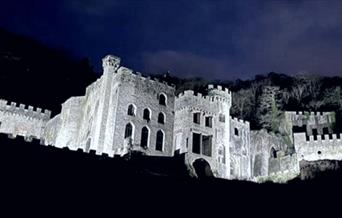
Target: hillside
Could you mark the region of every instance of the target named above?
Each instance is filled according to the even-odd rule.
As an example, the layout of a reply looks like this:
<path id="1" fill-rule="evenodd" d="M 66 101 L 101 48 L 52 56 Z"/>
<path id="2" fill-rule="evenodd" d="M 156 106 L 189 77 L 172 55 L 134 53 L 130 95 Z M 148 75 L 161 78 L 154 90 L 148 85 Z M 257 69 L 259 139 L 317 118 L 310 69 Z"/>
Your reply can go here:
<path id="1" fill-rule="evenodd" d="M 32 143 L 26 143 L 21 139 L 11 140 L 4 136 L 0 136 L 1 147 L 0 160 L 1 184 L 0 188 L 1 196 L 1 214 L 24 215 L 136 215 L 154 216 L 205 215 L 211 216 L 220 215 L 254 215 L 263 216 L 322 215 L 326 216 L 339 212 L 339 200 L 332 197 L 339 197 L 342 193 L 340 186 L 342 179 L 342 171 L 324 173 L 312 180 L 305 181 L 295 180 L 285 184 L 274 184 L 270 183 L 258 184 L 248 182 L 213 179 L 199 180 L 187 177 L 183 173 L 173 174 L 176 170 L 183 170 L 180 166 L 173 169 L 169 167 L 170 160 L 158 160 L 158 168 L 170 175 L 152 174 L 147 169 L 157 170 L 153 162 L 137 158 L 130 162 L 119 159 L 115 159 L 50 147 L 41 146 L 38 142 Z"/>

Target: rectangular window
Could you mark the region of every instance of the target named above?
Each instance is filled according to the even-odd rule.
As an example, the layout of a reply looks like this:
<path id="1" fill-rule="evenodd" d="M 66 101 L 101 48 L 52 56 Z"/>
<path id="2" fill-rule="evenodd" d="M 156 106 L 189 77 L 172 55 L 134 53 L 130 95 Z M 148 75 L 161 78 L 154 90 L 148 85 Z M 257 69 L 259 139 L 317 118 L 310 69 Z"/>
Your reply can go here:
<path id="1" fill-rule="evenodd" d="M 219 116 L 219 121 L 221 122 L 225 122 L 225 115 L 221 114 Z"/>
<path id="2" fill-rule="evenodd" d="M 196 112 L 198 113 L 194 113 L 193 116 L 193 122 L 199 124 L 200 124 L 200 113 Z"/>
<path id="3" fill-rule="evenodd" d="M 212 136 L 204 136 L 203 134 L 202 139 L 202 154 L 207 156 L 211 156 L 212 150 L 211 152 L 212 148 Z"/>
<path id="4" fill-rule="evenodd" d="M 206 127 L 210 127 L 211 129 L 212 125 L 212 117 L 205 117 L 205 125 Z"/>
<path id="5" fill-rule="evenodd" d="M 193 153 L 200 154 L 200 150 L 201 138 L 201 134 L 193 133 L 193 140 L 192 151 Z"/>

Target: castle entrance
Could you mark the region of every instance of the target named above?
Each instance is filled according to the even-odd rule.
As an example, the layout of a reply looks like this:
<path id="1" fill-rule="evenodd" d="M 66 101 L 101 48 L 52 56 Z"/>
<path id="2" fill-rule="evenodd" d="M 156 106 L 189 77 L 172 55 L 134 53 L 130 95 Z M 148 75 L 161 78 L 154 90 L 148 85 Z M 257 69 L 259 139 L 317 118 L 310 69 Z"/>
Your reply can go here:
<path id="1" fill-rule="evenodd" d="M 198 159 L 193 162 L 193 166 L 198 177 L 198 178 L 202 178 L 213 177 L 213 174 L 210 166 L 208 162 L 202 158 Z"/>

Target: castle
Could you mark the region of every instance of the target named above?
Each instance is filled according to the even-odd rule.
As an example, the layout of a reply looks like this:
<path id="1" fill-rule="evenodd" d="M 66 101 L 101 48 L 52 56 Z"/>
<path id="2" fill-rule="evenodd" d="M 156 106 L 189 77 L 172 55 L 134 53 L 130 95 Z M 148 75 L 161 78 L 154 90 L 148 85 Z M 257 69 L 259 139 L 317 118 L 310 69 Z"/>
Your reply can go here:
<path id="1" fill-rule="evenodd" d="M 72 97 L 62 104 L 62 112 L 51 119 L 51 111 L 39 109 L 34 110 L 32 106 L 18 105 L 0 99 L 0 133 L 8 134 L 11 139 L 21 135 L 28 141 L 35 139 L 40 140 L 41 144 L 87 152 L 94 151 L 99 155 L 105 154 L 110 157 L 123 156 L 132 151 L 138 151 L 151 156 L 164 156 L 171 157 L 183 153 L 186 166 L 195 177 L 199 172 L 195 166 L 202 166 L 204 174 L 221 178 L 261 182 L 266 181 L 285 182 L 296 177 L 300 174 L 300 161 L 333 160 L 342 160 L 342 150 L 341 135 L 332 134 L 332 127 L 335 122 L 335 112 L 316 113 L 312 112 L 285 112 L 285 118 L 283 124 L 283 130 L 291 137 L 285 138 L 265 130 L 251 130 L 249 122 L 231 117 L 230 110 L 232 99 L 232 93 L 227 89 L 220 86 L 209 85 L 207 95 L 188 90 L 175 97 L 175 86 L 143 76 L 139 73 L 120 65 L 120 58 L 108 55 L 102 59 L 103 69 L 103 75 L 96 81 L 86 88 L 85 96 Z"/>

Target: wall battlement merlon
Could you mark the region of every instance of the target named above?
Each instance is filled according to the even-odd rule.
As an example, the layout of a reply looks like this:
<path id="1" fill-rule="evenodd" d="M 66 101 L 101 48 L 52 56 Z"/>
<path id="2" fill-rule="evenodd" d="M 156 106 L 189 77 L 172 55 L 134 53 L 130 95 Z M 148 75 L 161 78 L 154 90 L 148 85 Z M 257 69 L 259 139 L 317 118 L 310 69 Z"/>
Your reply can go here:
<path id="1" fill-rule="evenodd" d="M 285 111 L 286 114 L 291 115 L 304 115 L 308 116 L 306 115 L 315 116 L 319 116 L 334 115 L 334 112 L 330 112 L 314 111 Z"/>
<path id="2" fill-rule="evenodd" d="M 28 106 L 27 108 L 25 104 L 19 104 L 19 107 L 16 102 L 9 102 L 5 100 L 0 100 L 0 110 L 6 113 L 17 114 L 17 115 L 29 117 L 37 119 L 50 119 L 51 115 L 51 111 L 46 109 L 43 112 L 41 108 L 37 107 L 35 111 L 33 106 Z"/>
<path id="3" fill-rule="evenodd" d="M 231 91 L 227 88 L 223 88 L 221 85 L 217 85 L 215 89 L 215 86 L 213 84 L 209 84 L 208 87 L 209 90 L 215 90 L 224 92 L 226 94 L 231 95 Z"/>
<path id="4" fill-rule="evenodd" d="M 122 66 L 118 69 L 117 73 L 122 75 L 129 76 L 133 76 L 142 81 L 146 81 L 159 84 L 159 85 L 163 85 L 169 88 L 174 89 L 175 89 L 175 85 L 171 83 L 167 83 L 166 81 L 162 81 L 157 78 L 149 76 L 145 76 L 143 75 L 139 72 L 134 72 L 133 70 L 123 66 Z"/>
<path id="5" fill-rule="evenodd" d="M 323 141 L 321 142 L 327 141 L 331 142 L 332 141 L 342 142 L 342 133 L 338 134 L 331 134 L 331 138 L 329 134 L 324 134 L 324 140 L 322 136 L 323 135 L 317 135 L 316 138 L 312 135 L 307 138 L 306 137 L 306 142 L 311 143 L 309 142 L 314 142 Z"/>
<path id="6" fill-rule="evenodd" d="M 204 95 L 201 93 L 196 93 L 192 90 L 186 90 L 178 94 L 176 98 L 177 100 L 181 100 L 186 98 L 190 98 L 196 100 L 194 101 L 198 101 L 213 102 L 227 102 L 229 101 L 227 98 L 218 96 L 214 96 Z"/>
<path id="7" fill-rule="evenodd" d="M 238 122 L 244 125 L 249 126 L 250 124 L 250 122 L 248 121 L 244 121 L 246 120 L 239 119 L 235 117 L 230 116 L 230 120 L 231 119 L 236 122 Z"/>

